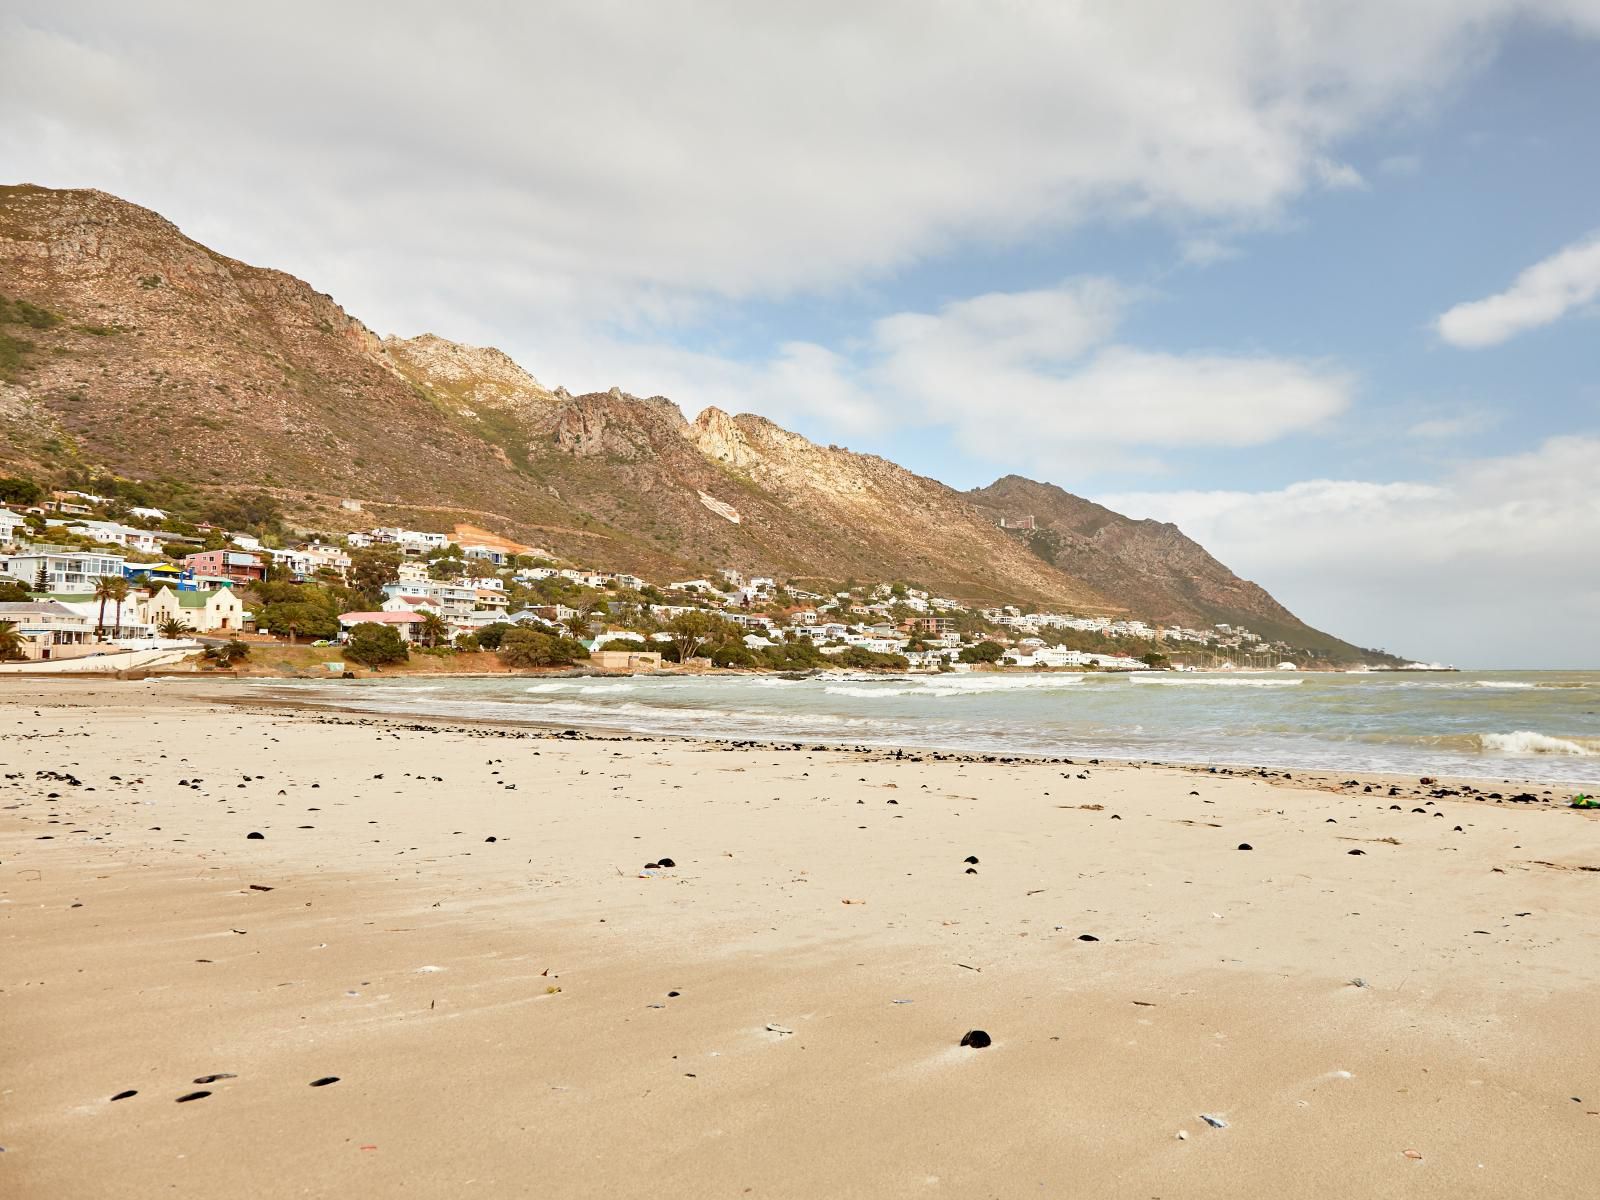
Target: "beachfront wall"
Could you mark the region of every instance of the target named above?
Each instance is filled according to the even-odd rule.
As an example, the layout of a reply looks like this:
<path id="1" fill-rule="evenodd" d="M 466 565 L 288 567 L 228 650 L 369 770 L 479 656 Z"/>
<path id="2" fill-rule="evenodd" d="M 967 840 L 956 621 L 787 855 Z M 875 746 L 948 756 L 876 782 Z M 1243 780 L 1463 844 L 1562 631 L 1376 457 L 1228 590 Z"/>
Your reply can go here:
<path id="1" fill-rule="evenodd" d="M 105 652 L 105 646 L 83 647 L 94 652 L 88 655 L 71 659 L 54 657 L 48 661 L 39 661 L 0 663 L 0 674 L 115 674 L 122 671 L 176 665 L 193 651 L 181 649 Z"/>
<path id="2" fill-rule="evenodd" d="M 591 653 L 588 663 L 599 670 L 659 670 L 662 665 L 662 657 L 659 652 L 643 651 L 599 650 Z"/>

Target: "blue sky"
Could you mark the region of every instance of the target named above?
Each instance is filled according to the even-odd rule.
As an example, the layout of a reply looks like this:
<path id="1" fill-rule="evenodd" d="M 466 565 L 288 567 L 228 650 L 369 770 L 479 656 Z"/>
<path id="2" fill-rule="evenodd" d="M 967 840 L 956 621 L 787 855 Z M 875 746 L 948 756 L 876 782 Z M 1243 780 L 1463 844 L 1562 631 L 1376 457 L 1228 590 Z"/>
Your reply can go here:
<path id="1" fill-rule="evenodd" d="M 962 488 L 1014 470 L 1181 527 L 1313 622 L 1360 642 L 1469 665 L 1600 666 L 1600 374 L 1596 374 L 1600 261 L 1600 0 L 1366 0 L 1287 7 L 1261 0 L 1092 7 L 880 4 L 765 11 L 727 4 L 459 6 L 281 4 L 268 15 L 159 1 L 19 6 L 0 16 L 0 157 L 15 180 L 103 188 L 156 209 L 207 245 L 303 276 L 383 334 L 424 332 L 502 347 L 546 383 L 671 395 L 691 414 L 706 405 L 760 413 L 812 437 L 882 454 Z"/>

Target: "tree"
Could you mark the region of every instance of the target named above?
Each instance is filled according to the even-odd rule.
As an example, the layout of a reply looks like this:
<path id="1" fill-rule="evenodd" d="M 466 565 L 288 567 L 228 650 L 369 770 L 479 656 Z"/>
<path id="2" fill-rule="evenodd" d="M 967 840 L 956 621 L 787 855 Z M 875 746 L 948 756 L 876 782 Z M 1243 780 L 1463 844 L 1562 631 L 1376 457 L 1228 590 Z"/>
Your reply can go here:
<path id="1" fill-rule="evenodd" d="M 29 506 L 38 504 L 44 495 L 44 488 L 34 480 L 24 477 L 9 476 L 0 478 L 0 502 Z"/>
<path id="2" fill-rule="evenodd" d="M 111 597 L 115 605 L 116 626 L 120 633 L 122 608 L 130 593 L 130 585 L 126 578 L 114 577 L 111 582 Z"/>
<path id="3" fill-rule="evenodd" d="M 497 621 L 481 627 L 475 635 L 479 647 L 488 650 L 497 650 L 501 644 L 505 635 L 518 627 L 510 623 L 502 621 Z"/>
<path id="4" fill-rule="evenodd" d="M 1166 655 L 1153 651 L 1140 656 L 1140 661 L 1150 668 L 1157 669 L 1165 669 L 1170 667 L 1170 662 Z"/>
<path id="5" fill-rule="evenodd" d="M 115 576 L 100 576 L 95 580 L 94 597 L 98 604 L 97 624 L 95 632 L 96 638 L 103 638 L 105 626 L 104 619 L 106 606 L 113 598 L 113 585 L 116 580 Z"/>
<path id="6" fill-rule="evenodd" d="M 569 637 L 555 636 L 530 629 L 518 627 L 506 633 L 499 646 L 498 656 L 504 665 L 514 668 L 569 665 L 576 661 L 588 657 L 589 653 L 582 643 Z"/>
<path id="7" fill-rule="evenodd" d="M 31 594 L 27 586 L 19 581 L 9 580 L 0 580 L 0 602 L 26 602 L 30 600 Z"/>
<path id="8" fill-rule="evenodd" d="M 374 667 L 406 661 L 409 656 L 408 648 L 398 632 L 393 626 L 374 622 L 366 622 L 354 626 L 345 650 L 345 657 L 363 665 Z"/>
<path id="9" fill-rule="evenodd" d="M 0 661 L 6 661 L 23 658 L 23 638 L 16 623 L 5 620 L 0 620 Z"/>
<path id="10" fill-rule="evenodd" d="M 32 587 L 32 591 L 37 594 L 46 594 L 49 590 L 49 577 L 47 573 L 45 563 L 41 560 Z"/>
<path id="11" fill-rule="evenodd" d="M 436 646 L 441 642 L 448 639 L 449 633 L 448 625 L 437 613 L 430 611 L 423 611 L 423 618 L 419 630 L 419 635 L 429 648 Z"/>
<path id="12" fill-rule="evenodd" d="M 392 552 L 376 550 L 358 550 L 351 553 L 351 564 L 349 575 L 351 588 L 362 595 L 366 601 L 375 605 L 382 603 L 383 587 L 398 581 L 398 556 Z"/>
<path id="13" fill-rule="evenodd" d="M 729 623 L 704 611 L 696 610 L 678 615 L 669 622 L 666 631 L 671 634 L 681 662 L 687 663 L 707 641 L 723 639 L 731 632 Z"/>
<path id="14" fill-rule="evenodd" d="M 966 663 L 997 663 L 1005 651 L 1004 647 L 998 643 L 991 640 L 984 640 L 974 645 L 964 646 L 959 653 L 959 660 Z"/>
<path id="15" fill-rule="evenodd" d="M 259 610 L 257 626 L 275 634 L 287 635 L 293 645 L 298 636 L 303 635 L 315 638 L 334 637 L 338 631 L 337 615 L 329 606 L 305 599 L 268 602 Z"/>
<path id="16" fill-rule="evenodd" d="M 174 640 L 182 638 L 186 634 L 193 632 L 192 626 L 180 616 L 171 616 L 162 620 L 157 627 L 161 637 Z"/>
<path id="17" fill-rule="evenodd" d="M 754 654 L 740 642 L 728 642 L 717 647 L 711 655 L 713 665 L 719 668 L 750 667 L 756 665 L 757 660 Z"/>

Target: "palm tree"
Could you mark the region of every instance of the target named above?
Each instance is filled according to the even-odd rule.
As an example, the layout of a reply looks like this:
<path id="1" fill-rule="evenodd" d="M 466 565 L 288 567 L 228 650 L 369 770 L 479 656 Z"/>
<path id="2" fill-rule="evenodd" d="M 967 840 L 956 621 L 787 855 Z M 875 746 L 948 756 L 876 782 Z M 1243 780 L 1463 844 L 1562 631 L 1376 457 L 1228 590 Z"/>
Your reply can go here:
<path id="1" fill-rule="evenodd" d="M 114 585 L 117 581 L 117 577 L 104 575 L 97 578 L 95 582 L 94 596 L 98 603 L 98 618 L 95 632 L 96 638 L 103 638 L 105 629 L 104 622 L 105 609 L 108 602 L 114 599 Z"/>
<path id="2" fill-rule="evenodd" d="M 436 646 L 440 640 L 448 637 L 448 627 L 444 620 L 435 612 L 424 612 L 419 632 L 423 639 L 429 647 Z"/>
<path id="3" fill-rule="evenodd" d="M 130 593 L 130 586 L 126 578 L 120 577 L 113 577 L 111 584 L 110 593 L 115 606 L 116 625 L 120 636 L 121 628 L 121 614 L 123 605 Z"/>
<path id="4" fill-rule="evenodd" d="M 178 616 L 172 616 L 161 621 L 158 626 L 158 631 L 163 638 L 176 640 L 193 631 L 192 626 L 185 620 Z"/>
<path id="5" fill-rule="evenodd" d="M 0 620 L 0 661 L 6 661 L 23 657 L 23 639 L 15 622 Z"/>

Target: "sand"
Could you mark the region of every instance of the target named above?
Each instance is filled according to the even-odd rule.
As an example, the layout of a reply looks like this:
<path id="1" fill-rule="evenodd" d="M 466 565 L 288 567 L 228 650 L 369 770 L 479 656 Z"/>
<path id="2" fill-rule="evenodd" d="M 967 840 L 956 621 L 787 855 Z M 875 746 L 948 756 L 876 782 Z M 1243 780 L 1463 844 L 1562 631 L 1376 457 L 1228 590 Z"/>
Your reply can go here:
<path id="1" fill-rule="evenodd" d="M 225 707 L 169 682 L 9 686 L 0 697 L 0 1194 L 8 1197 L 285 1196 L 1176 1197 L 1591 1196 L 1600 1173 L 1599 820 L 1554 806 L 1357 794 L 1151 767 L 973 763 L 650 740 L 594 740 Z M 993 1037 L 983 1050 L 958 1045 L 972 1028 Z"/>

